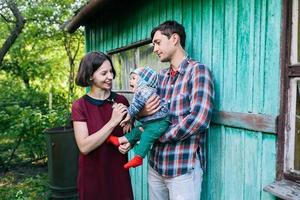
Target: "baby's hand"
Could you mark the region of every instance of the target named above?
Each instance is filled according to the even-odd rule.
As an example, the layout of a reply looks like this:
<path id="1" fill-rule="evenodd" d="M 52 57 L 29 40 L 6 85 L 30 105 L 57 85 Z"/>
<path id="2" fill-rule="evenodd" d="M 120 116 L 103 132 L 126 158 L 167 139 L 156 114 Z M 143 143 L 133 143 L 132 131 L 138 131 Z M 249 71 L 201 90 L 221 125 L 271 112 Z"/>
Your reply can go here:
<path id="1" fill-rule="evenodd" d="M 123 133 L 127 133 L 131 131 L 132 125 L 131 123 L 126 123 L 123 128 Z"/>
<path id="2" fill-rule="evenodd" d="M 128 123 L 130 122 L 131 118 L 129 114 L 127 112 L 127 114 L 124 120 L 120 122 L 120 126 L 123 127 Z"/>

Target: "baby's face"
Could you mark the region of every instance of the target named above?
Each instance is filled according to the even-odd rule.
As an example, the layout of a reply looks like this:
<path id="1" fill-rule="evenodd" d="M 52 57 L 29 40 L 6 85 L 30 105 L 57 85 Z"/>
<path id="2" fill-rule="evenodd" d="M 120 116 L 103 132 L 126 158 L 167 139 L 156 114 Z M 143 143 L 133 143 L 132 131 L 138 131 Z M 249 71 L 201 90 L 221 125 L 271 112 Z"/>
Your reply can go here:
<path id="1" fill-rule="evenodd" d="M 129 84 L 131 91 L 135 92 L 137 87 L 137 84 L 139 76 L 137 74 L 133 73 L 131 73 L 130 76 Z"/>

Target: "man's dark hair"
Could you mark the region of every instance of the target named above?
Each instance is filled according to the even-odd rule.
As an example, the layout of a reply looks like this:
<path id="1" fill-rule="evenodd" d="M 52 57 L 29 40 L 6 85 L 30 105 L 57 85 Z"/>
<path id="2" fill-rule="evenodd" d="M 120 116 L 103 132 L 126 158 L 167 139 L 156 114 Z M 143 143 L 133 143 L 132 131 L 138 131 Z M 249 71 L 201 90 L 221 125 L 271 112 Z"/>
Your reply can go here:
<path id="1" fill-rule="evenodd" d="M 112 67 L 112 71 L 114 76 L 113 79 L 116 75 L 116 72 L 114 68 L 111 60 L 110 57 L 105 54 L 101 52 L 90 52 L 86 54 L 81 60 L 78 71 L 75 81 L 75 83 L 79 86 L 85 87 L 90 86 L 92 85 L 92 81 L 91 78 L 94 72 L 107 60 L 109 61 Z"/>
<path id="2" fill-rule="evenodd" d="M 167 36 L 170 40 L 171 35 L 175 33 L 179 35 L 180 39 L 180 43 L 183 48 L 185 48 L 185 45 L 186 35 L 184 27 L 182 25 L 175 21 L 165 21 L 165 22 L 154 28 L 153 29 L 151 33 L 151 38 L 152 40 L 156 31 L 161 31 L 162 34 Z"/>

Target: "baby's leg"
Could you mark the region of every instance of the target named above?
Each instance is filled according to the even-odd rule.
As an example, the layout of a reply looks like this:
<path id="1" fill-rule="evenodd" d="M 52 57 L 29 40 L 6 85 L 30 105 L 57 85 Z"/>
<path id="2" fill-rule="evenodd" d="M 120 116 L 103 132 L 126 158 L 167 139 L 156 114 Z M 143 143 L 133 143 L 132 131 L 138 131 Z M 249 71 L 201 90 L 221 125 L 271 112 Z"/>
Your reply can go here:
<path id="1" fill-rule="evenodd" d="M 139 129 L 139 127 L 134 127 L 132 130 L 125 135 L 121 137 L 118 137 L 111 135 L 108 137 L 107 142 L 111 143 L 116 146 L 118 147 L 121 144 L 129 142 L 132 146 L 139 140 L 142 132 Z"/>
<path id="2" fill-rule="evenodd" d="M 128 169 L 132 167 L 136 167 L 142 165 L 143 161 L 143 159 L 146 155 L 150 148 L 153 143 L 157 138 L 154 138 L 150 136 L 152 135 L 147 126 L 146 126 L 143 133 L 141 135 L 140 144 L 136 147 L 135 152 L 137 155 L 127 163 L 124 166 L 125 169 Z"/>
<path id="3" fill-rule="evenodd" d="M 155 142 L 160 138 L 160 136 L 166 132 L 169 126 L 169 122 L 167 120 L 163 119 L 159 120 L 157 120 L 149 123 L 144 127 L 144 131 L 141 136 L 139 145 L 136 147 L 135 152 L 138 155 L 144 158 L 147 155 L 153 144 Z"/>
<path id="4" fill-rule="evenodd" d="M 126 139 L 128 140 L 132 147 L 133 146 L 134 146 L 135 143 L 140 140 L 140 139 L 142 132 L 140 129 L 140 126 L 136 126 L 138 127 L 131 128 L 133 129 L 125 135 Z"/>
<path id="5" fill-rule="evenodd" d="M 141 135 L 140 144 L 136 147 L 135 151 L 137 155 L 127 163 L 124 166 L 125 169 L 129 169 L 131 167 L 136 167 L 142 165 L 143 161 L 143 158 L 146 156 L 152 145 L 167 129 L 169 125 L 169 122 L 163 119 L 161 120 L 155 121 L 147 124 L 144 128 L 144 132 Z"/>
<path id="6" fill-rule="evenodd" d="M 118 147 L 119 145 L 125 143 L 129 141 L 125 138 L 127 137 L 121 136 L 123 137 L 117 137 L 112 135 L 111 134 L 107 140 L 107 142 L 111 143 L 116 146 Z"/>

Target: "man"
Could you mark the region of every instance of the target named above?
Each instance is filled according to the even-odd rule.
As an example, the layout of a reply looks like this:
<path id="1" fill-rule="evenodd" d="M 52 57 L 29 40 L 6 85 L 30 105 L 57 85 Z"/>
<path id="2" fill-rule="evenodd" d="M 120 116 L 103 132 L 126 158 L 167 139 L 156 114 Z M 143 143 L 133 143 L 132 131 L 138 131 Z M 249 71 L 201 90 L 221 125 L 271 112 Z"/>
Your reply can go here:
<path id="1" fill-rule="evenodd" d="M 205 133 L 209 126 L 213 107 L 214 91 L 211 73 L 207 67 L 188 57 L 184 49 L 186 36 L 185 31 L 183 26 L 175 21 L 166 21 L 153 29 L 151 33 L 152 42 L 154 46 L 153 52 L 158 56 L 161 62 L 168 62 L 171 66 L 166 69 L 162 69 L 159 75 L 158 94 L 161 100 L 166 102 L 170 111 L 170 116 L 171 124 L 167 132 L 160 137 L 159 141 L 154 144 L 150 153 L 149 160 L 149 172 L 148 176 L 149 190 L 149 195 L 151 200 L 167 200 L 165 199 L 177 200 L 181 199 L 188 200 L 196 200 L 200 199 L 201 188 L 203 171 L 202 172 L 203 162 L 203 148 L 201 144 L 205 139 Z"/>

